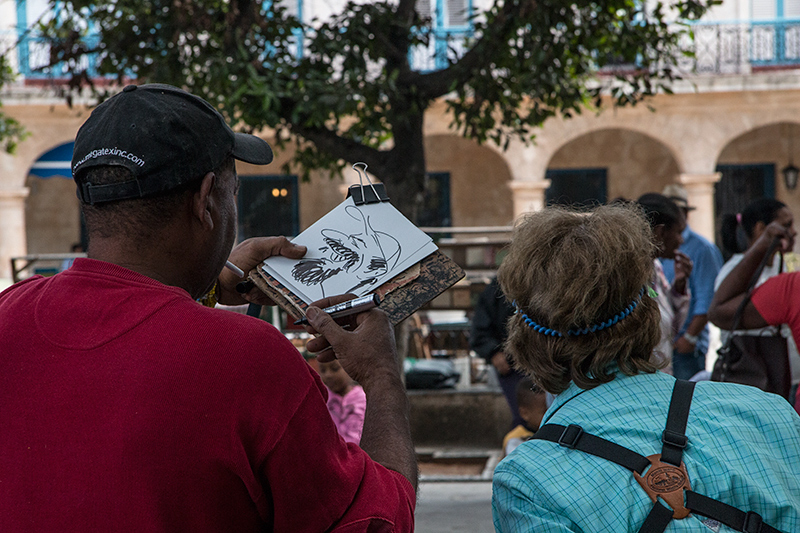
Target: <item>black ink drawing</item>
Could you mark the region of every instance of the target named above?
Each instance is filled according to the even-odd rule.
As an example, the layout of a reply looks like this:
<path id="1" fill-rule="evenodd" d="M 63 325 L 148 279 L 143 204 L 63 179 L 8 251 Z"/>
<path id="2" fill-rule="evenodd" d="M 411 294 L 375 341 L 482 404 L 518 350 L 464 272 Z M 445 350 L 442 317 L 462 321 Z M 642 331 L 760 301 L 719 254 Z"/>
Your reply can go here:
<path id="1" fill-rule="evenodd" d="M 302 260 L 292 267 L 292 277 L 302 285 L 319 287 L 325 297 L 325 281 L 339 275 L 345 275 L 353 279 L 354 285 L 345 292 L 351 292 L 376 283 L 399 262 L 402 250 L 399 241 L 387 233 L 373 229 L 368 217 L 357 206 L 347 206 L 345 213 L 361 225 L 357 232 L 349 234 L 335 229 L 324 229 L 320 232 L 324 245 L 318 249 L 324 257 Z"/>

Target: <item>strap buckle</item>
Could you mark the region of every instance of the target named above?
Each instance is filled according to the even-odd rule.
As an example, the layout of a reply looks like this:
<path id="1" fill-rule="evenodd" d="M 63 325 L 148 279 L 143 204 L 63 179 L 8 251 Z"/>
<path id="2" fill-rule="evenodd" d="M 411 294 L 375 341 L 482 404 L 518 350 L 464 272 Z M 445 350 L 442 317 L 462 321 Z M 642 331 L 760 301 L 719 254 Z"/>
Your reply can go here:
<path id="1" fill-rule="evenodd" d="M 743 533 L 760 533 L 762 530 L 762 526 L 763 522 L 762 517 L 758 514 L 749 510 L 745 515 L 744 522 L 742 528 Z"/>
<path id="2" fill-rule="evenodd" d="M 690 514 L 690 510 L 684 506 L 684 492 L 691 489 L 689 477 L 684 463 L 682 461 L 679 467 L 661 461 L 661 454 L 657 454 L 646 457 L 652 463 L 643 476 L 633 471 L 634 477 L 648 495 L 653 502 L 657 502 L 660 496 L 673 510 L 673 518 L 678 519 L 684 518 Z"/>
<path id="3" fill-rule="evenodd" d="M 684 434 L 668 430 L 664 430 L 662 433 L 662 443 L 668 445 L 683 449 L 687 446 L 688 441 L 688 437 Z"/>
<path id="4" fill-rule="evenodd" d="M 573 424 L 571 424 L 565 428 L 557 442 L 560 445 L 569 449 L 575 449 L 578 441 L 584 432 L 580 426 Z"/>

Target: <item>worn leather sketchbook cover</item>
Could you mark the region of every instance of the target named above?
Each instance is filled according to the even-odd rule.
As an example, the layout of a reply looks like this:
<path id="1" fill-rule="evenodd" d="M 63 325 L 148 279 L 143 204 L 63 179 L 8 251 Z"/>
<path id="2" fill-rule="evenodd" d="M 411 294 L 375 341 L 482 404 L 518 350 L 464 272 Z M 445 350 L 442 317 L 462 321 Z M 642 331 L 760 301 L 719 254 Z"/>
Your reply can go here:
<path id="1" fill-rule="evenodd" d="M 453 285 L 465 276 L 464 270 L 440 251 L 437 250 L 415 265 L 373 291 L 381 296 L 381 308 L 388 314 L 392 324 L 396 325 Z M 259 266 L 249 273 L 249 278 L 278 305 L 297 320 L 304 317 L 307 304 L 279 281 Z"/>

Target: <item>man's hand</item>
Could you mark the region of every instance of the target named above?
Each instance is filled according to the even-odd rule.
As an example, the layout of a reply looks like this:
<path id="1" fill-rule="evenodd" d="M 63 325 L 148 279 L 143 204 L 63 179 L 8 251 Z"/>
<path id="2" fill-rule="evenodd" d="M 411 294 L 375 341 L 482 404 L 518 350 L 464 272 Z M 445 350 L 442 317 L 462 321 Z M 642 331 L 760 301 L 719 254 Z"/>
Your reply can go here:
<path id="1" fill-rule="evenodd" d="M 418 468 L 409 423 L 409 405 L 400 373 L 400 368 L 396 353 L 394 332 L 391 322 L 383 310 L 376 308 L 354 315 L 335 320 L 320 309 L 351 299 L 353 294 L 321 299 L 306 310 L 307 332 L 322 335 L 308 342 L 307 347 L 311 352 L 316 352 L 320 363 L 338 359 L 345 371 L 363 387 L 367 398 L 364 426 L 360 446 L 375 461 L 407 478 L 416 490 L 417 486 Z"/>
<path id="2" fill-rule="evenodd" d="M 505 352 L 501 350 L 492 355 L 491 363 L 495 368 L 500 376 L 505 376 L 511 373 L 512 369 L 508 362 Z"/>
<path id="3" fill-rule="evenodd" d="M 674 268 L 674 274 L 673 288 L 678 294 L 686 294 L 687 281 L 692 272 L 693 266 L 692 260 L 684 253 L 677 250 L 675 251 Z"/>
<path id="4" fill-rule="evenodd" d="M 218 299 L 220 303 L 226 305 L 238 305 L 248 303 L 254 303 L 262 305 L 273 305 L 274 303 L 269 297 L 256 287 L 251 288 L 249 292 L 242 294 L 236 290 L 236 286 L 239 282 L 246 281 L 247 273 L 267 258 L 278 255 L 293 259 L 300 259 L 306 254 L 306 247 L 293 244 L 286 237 L 278 236 L 274 237 L 260 237 L 248 239 L 236 246 L 229 255 L 229 261 L 245 272 L 245 278 L 240 278 L 237 274 L 226 268 L 220 273 L 218 279 L 220 287 Z"/>
<path id="5" fill-rule="evenodd" d="M 775 239 L 780 239 L 780 244 L 777 249 L 784 253 L 791 252 L 794 238 L 796 233 L 793 227 L 787 227 L 774 220 L 765 229 L 753 245 L 753 248 L 759 251 L 762 258 L 765 255 Z"/>
<path id="6" fill-rule="evenodd" d="M 674 345 L 674 349 L 679 353 L 693 353 L 695 349 L 695 345 L 688 341 L 685 337 L 681 336 L 675 341 Z"/>
<path id="7" fill-rule="evenodd" d="M 319 362 L 328 362 L 337 359 L 348 374 L 363 386 L 376 374 L 385 376 L 387 372 L 399 375 L 399 365 L 397 360 L 394 331 L 386 313 L 379 309 L 375 309 L 334 320 L 320 309 L 352 299 L 354 294 L 326 298 L 315 302 L 305 311 L 309 324 L 306 328 L 309 333 L 321 335 L 307 342 L 307 350 L 316 354 Z"/>

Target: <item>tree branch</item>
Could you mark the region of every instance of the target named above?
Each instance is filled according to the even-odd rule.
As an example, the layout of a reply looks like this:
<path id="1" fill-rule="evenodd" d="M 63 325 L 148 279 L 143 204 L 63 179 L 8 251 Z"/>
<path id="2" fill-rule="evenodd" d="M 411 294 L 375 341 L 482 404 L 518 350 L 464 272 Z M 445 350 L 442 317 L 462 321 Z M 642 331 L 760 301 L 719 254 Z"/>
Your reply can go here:
<path id="1" fill-rule="evenodd" d="M 298 124 L 291 124 L 290 128 L 292 132 L 312 143 L 320 150 L 337 156 L 351 163 L 362 162 L 373 168 L 382 168 L 388 153 L 364 145 L 356 141 L 342 137 L 335 132 L 324 128 L 305 127 Z"/>
<path id="2" fill-rule="evenodd" d="M 417 0 L 400 0 L 396 12 L 399 24 L 410 28 L 414 19 Z"/>
<path id="3" fill-rule="evenodd" d="M 473 71 L 479 66 L 485 63 L 485 57 L 492 57 L 497 49 L 507 46 L 507 40 L 503 37 L 519 25 L 519 19 L 528 14 L 537 7 L 535 0 L 523 0 L 521 4 L 511 1 L 504 2 L 492 23 L 492 33 L 484 33 L 469 51 L 464 54 L 459 60 L 447 68 L 425 74 L 411 73 L 405 81 L 412 83 L 418 87 L 420 96 L 428 100 L 433 100 L 451 92 L 453 84 L 462 85 L 469 82 L 473 75 Z"/>

